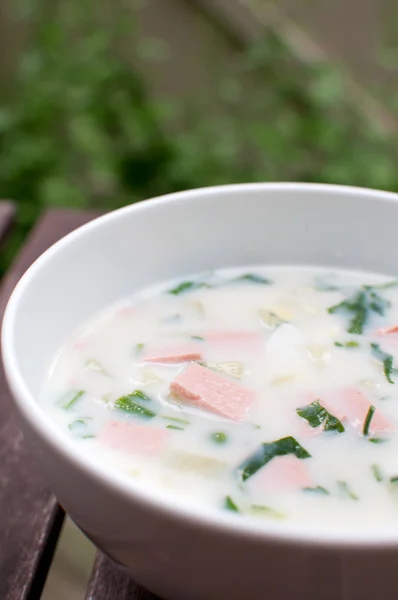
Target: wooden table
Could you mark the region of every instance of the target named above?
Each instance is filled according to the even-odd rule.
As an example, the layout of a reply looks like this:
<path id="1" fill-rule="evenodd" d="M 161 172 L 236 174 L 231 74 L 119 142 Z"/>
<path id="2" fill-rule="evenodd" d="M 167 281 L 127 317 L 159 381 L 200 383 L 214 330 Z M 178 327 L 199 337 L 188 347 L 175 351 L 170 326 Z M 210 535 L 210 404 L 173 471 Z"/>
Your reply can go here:
<path id="1" fill-rule="evenodd" d="M 0 600 L 39 600 L 43 588 L 65 515 L 54 497 L 42 481 L 38 466 L 25 447 L 23 437 L 18 425 L 10 393 L 6 383 L 2 364 L 0 370 Z M 74 229 L 95 217 L 98 213 L 67 210 L 50 210 L 40 219 L 8 272 L 1 282 L 0 295 L 0 314 L 2 318 L 7 300 L 19 279 L 34 260 L 53 243 Z M 85 600 L 157 600 L 154 596 L 135 584 L 107 558 L 98 552 Z M 12 225 L 14 210 L 12 203 L 4 201 L 0 203 L 0 242 L 4 239 Z"/>

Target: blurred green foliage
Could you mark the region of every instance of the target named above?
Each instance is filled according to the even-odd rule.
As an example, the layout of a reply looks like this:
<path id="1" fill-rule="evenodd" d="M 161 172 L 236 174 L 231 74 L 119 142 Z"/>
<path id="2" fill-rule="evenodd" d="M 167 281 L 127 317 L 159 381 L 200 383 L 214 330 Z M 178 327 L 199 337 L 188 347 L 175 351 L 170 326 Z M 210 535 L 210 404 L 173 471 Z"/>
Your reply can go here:
<path id="1" fill-rule="evenodd" d="M 127 37 L 129 49 L 134 47 L 138 65 L 144 53 L 147 59 L 158 59 L 164 50 L 162 43 L 150 42 L 142 37 L 131 13 L 100 14 L 95 0 L 69 0 L 65 2 L 32 1 L 24 3 L 32 26 L 32 32 L 19 64 L 12 86 L 0 100 L 0 196 L 15 199 L 18 204 L 18 223 L 10 243 L 2 253 L 0 267 L 3 271 L 29 229 L 44 208 L 56 206 L 114 208 L 152 196 L 194 187 L 233 182 L 285 180 L 350 184 L 398 191 L 397 149 L 393 139 L 368 119 L 348 100 L 343 78 L 338 68 L 324 63 L 300 65 L 287 46 L 272 31 L 265 31 L 262 41 L 240 52 L 227 76 L 223 71 L 214 72 L 214 111 L 206 101 L 173 101 L 165 105 L 152 97 L 139 67 L 133 68 L 120 57 Z"/>

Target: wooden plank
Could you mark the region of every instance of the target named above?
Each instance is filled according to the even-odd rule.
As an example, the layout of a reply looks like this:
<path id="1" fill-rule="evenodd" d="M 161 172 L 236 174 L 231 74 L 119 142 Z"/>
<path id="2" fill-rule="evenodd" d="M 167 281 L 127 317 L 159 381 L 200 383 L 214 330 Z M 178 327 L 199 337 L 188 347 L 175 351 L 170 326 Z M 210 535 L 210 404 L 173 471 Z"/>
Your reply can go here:
<path id="1" fill-rule="evenodd" d="M 3 370 L 1 365 L 0 372 L 0 525 L 0 600 L 38 600 L 46 577 L 63 519 L 63 514 L 52 495 L 43 484 L 37 464 L 25 447 L 23 437 L 18 425 L 11 397 L 6 384 Z M 93 218 L 99 213 L 89 212 L 80 213 L 68 210 L 55 210 L 44 215 L 32 232 L 11 268 L 4 278 L 0 291 L 0 318 L 2 319 L 6 303 L 16 283 L 30 265 L 47 247 L 72 230 Z"/>
<path id="2" fill-rule="evenodd" d="M 108 600 L 112 599 L 123 600 L 160 600 L 155 596 L 148 592 L 133 582 L 123 569 L 119 567 L 108 558 L 101 553 L 98 553 L 95 562 L 86 597 L 86 600 Z"/>
<path id="3" fill-rule="evenodd" d="M 15 209 L 11 201 L 2 200 L 0 203 L 0 243 L 3 241 L 11 226 L 14 218 L 15 213 Z"/>

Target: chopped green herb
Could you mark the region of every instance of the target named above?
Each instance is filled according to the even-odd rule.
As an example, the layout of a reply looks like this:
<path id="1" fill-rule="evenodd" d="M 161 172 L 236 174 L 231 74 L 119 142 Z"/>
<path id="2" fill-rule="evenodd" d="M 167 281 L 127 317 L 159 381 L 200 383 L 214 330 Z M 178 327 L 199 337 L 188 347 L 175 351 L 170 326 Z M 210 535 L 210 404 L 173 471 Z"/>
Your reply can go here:
<path id="1" fill-rule="evenodd" d="M 94 438 L 95 436 L 91 434 L 84 435 L 85 432 L 87 432 L 88 423 L 86 422 L 92 419 L 90 417 L 81 418 L 77 419 L 68 425 L 68 428 L 80 439 L 85 439 Z"/>
<path id="2" fill-rule="evenodd" d="M 66 401 L 65 401 L 61 404 L 61 408 L 68 410 L 74 406 L 77 402 L 85 393 L 85 391 L 81 390 L 77 392 L 72 392 L 68 393 L 68 397 Z M 71 396 L 72 393 L 72 398 Z"/>
<path id="3" fill-rule="evenodd" d="M 224 507 L 226 509 L 235 512 L 240 512 L 239 508 L 237 506 L 230 496 L 228 496 L 225 498 Z"/>
<path id="4" fill-rule="evenodd" d="M 337 483 L 341 493 L 346 496 L 355 501 L 359 501 L 359 497 L 356 494 L 351 491 L 346 481 L 338 481 Z"/>
<path id="5" fill-rule="evenodd" d="M 318 290 L 319 291 L 340 291 L 339 287 L 331 283 L 326 282 L 326 281 L 319 276 L 315 278 L 314 289 Z"/>
<path id="6" fill-rule="evenodd" d="M 373 312 L 383 317 L 386 309 L 390 306 L 390 302 L 382 298 L 372 287 L 364 287 L 357 292 L 351 297 L 336 305 L 329 308 L 328 312 L 332 314 L 343 311 L 351 314 L 351 318 L 348 330 L 349 333 L 356 334 L 362 334 Z"/>
<path id="7" fill-rule="evenodd" d="M 370 466 L 374 477 L 377 482 L 379 482 L 383 481 L 383 476 L 379 466 L 375 464 L 374 464 Z"/>
<path id="8" fill-rule="evenodd" d="M 345 347 L 350 348 L 355 348 L 359 347 L 359 343 L 353 340 L 352 340 L 345 342 Z"/>
<path id="9" fill-rule="evenodd" d="M 205 338 L 202 337 L 197 335 L 193 335 L 192 334 L 191 339 L 198 341 L 205 341 Z"/>
<path id="10" fill-rule="evenodd" d="M 234 280 L 236 281 L 243 281 L 258 284 L 267 285 L 272 283 L 270 280 L 259 275 L 257 274 L 250 273 L 239 276 Z"/>
<path id="11" fill-rule="evenodd" d="M 166 416 L 167 415 L 162 415 L 162 417 L 163 419 L 178 423 L 188 425 L 190 422 L 186 420 L 174 417 Z"/>
<path id="12" fill-rule="evenodd" d="M 149 398 L 139 390 L 137 390 L 132 393 L 128 395 L 118 398 L 115 403 L 115 407 L 126 412 L 136 414 L 136 415 L 148 418 L 152 418 L 156 415 L 154 412 L 142 406 L 135 401 L 135 398 L 139 398 L 142 400 L 149 400 Z"/>
<path id="13" fill-rule="evenodd" d="M 277 518 L 281 519 L 282 518 L 286 518 L 286 515 L 270 507 L 261 505 L 252 505 L 250 508 L 251 515 L 252 514 L 256 516 L 267 517 Z"/>
<path id="14" fill-rule="evenodd" d="M 237 472 L 243 482 L 253 475 L 275 457 L 292 454 L 301 459 L 309 458 L 311 455 L 291 436 L 289 436 L 270 443 L 263 443 L 260 448 L 239 465 Z"/>
<path id="15" fill-rule="evenodd" d="M 225 433 L 221 432 L 216 432 L 211 434 L 211 437 L 213 441 L 220 444 L 224 443 L 228 440 L 228 436 Z"/>
<path id="16" fill-rule="evenodd" d="M 330 492 L 325 488 L 321 486 L 317 486 L 313 487 L 307 487 L 303 488 L 303 491 L 319 494 L 326 495 L 330 495 Z"/>
<path id="17" fill-rule="evenodd" d="M 179 295 L 183 293 L 191 291 L 205 287 L 209 287 L 209 285 L 203 282 L 197 281 L 187 281 L 181 283 L 174 288 L 170 289 L 168 293 L 175 295 Z"/>
<path id="18" fill-rule="evenodd" d="M 397 369 L 394 368 L 393 363 L 393 356 L 388 354 L 382 350 L 378 344 L 371 343 L 372 352 L 376 359 L 382 362 L 383 366 L 384 373 L 386 378 L 389 383 L 394 384 L 394 382 L 391 378 L 392 375 L 397 373 Z"/>
<path id="19" fill-rule="evenodd" d="M 367 438 L 369 442 L 376 444 L 386 443 L 384 442 L 389 441 L 385 438 Z"/>
<path id="20" fill-rule="evenodd" d="M 144 346 L 144 344 L 142 343 L 137 343 L 135 349 L 135 353 L 137 356 L 141 354 L 143 350 Z"/>
<path id="21" fill-rule="evenodd" d="M 398 280 L 392 280 L 392 281 L 382 284 L 378 284 L 370 286 L 367 285 L 363 286 L 366 289 L 387 289 L 398 286 Z"/>
<path id="22" fill-rule="evenodd" d="M 320 404 L 319 399 L 309 405 L 301 408 L 297 408 L 296 411 L 299 416 L 307 421 L 312 428 L 320 427 L 323 423 L 324 431 L 336 431 L 340 433 L 345 431 L 344 427 L 340 421 L 336 417 L 332 415 Z"/>
<path id="23" fill-rule="evenodd" d="M 395 484 L 397 484 L 398 482 L 398 476 L 393 476 L 391 477 L 390 478 L 390 483 Z"/>
<path id="24" fill-rule="evenodd" d="M 86 419 L 80 418 L 82 419 L 77 419 L 68 425 L 68 428 L 72 430 L 86 426 L 87 426 Z"/>
<path id="25" fill-rule="evenodd" d="M 337 347 L 344 347 L 344 344 L 336 341 L 335 343 L 334 341 L 334 345 Z"/>
<path id="26" fill-rule="evenodd" d="M 369 431 L 370 425 L 376 409 L 375 406 L 371 405 L 368 410 L 364 423 L 363 430 L 363 434 L 366 438 L 369 434 Z"/>
<path id="27" fill-rule="evenodd" d="M 165 427 L 168 429 L 184 431 L 184 428 L 170 424 Z"/>

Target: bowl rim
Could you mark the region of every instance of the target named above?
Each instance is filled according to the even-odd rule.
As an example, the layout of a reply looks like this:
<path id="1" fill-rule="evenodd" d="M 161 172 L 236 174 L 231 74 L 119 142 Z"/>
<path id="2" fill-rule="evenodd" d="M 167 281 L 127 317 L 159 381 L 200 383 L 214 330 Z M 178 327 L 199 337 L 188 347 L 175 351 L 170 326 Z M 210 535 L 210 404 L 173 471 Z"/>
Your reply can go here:
<path id="1" fill-rule="evenodd" d="M 131 502 L 144 505 L 170 519 L 176 519 L 195 527 L 207 528 L 221 533 L 234 534 L 241 538 L 254 538 L 261 540 L 313 546 L 355 548 L 359 549 L 397 547 L 398 543 L 398 529 L 391 525 L 382 530 L 372 529 L 368 531 L 330 528 L 324 531 L 317 522 L 316 526 L 294 522 L 268 522 L 260 524 L 251 517 L 205 508 L 192 508 L 178 497 L 155 492 L 151 489 L 146 489 L 126 474 L 104 467 L 83 452 L 56 424 L 42 409 L 28 389 L 18 365 L 13 339 L 17 309 L 25 291 L 42 267 L 65 248 L 105 224 L 121 218 L 129 212 L 139 213 L 160 205 L 238 192 L 276 191 L 316 193 L 329 192 L 333 195 L 345 194 L 398 203 L 398 194 L 384 191 L 351 186 L 309 183 L 276 182 L 272 183 L 246 183 L 205 187 L 165 195 L 123 207 L 100 216 L 72 231 L 47 249 L 27 270 L 16 285 L 6 305 L 1 332 L 1 347 L 6 378 L 19 412 L 39 437 L 57 453 L 88 477 L 109 488 L 114 492 Z"/>

